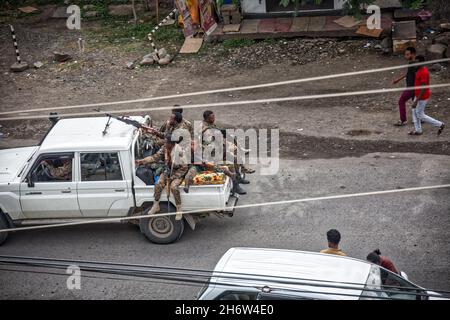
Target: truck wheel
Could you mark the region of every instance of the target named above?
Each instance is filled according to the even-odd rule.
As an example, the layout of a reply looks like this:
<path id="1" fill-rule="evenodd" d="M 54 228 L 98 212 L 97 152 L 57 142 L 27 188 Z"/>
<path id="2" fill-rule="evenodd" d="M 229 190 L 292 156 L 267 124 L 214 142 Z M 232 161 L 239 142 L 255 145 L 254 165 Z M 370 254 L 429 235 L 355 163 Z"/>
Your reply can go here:
<path id="1" fill-rule="evenodd" d="M 0 229 L 7 229 L 8 227 L 8 225 L 5 216 L 4 218 L 4 214 L 0 211 Z M 7 232 L 3 232 L 1 233 L 0 234 L 0 245 L 4 243 L 6 241 L 8 234 Z"/>
<path id="2" fill-rule="evenodd" d="M 184 220 L 175 220 L 175 216 L 166 216 L 158 217 L 158 213 L 154 217 L 150 218 L 146 218 L 140 219 L 140 228 L 142 233 L 152 242 L 158 244 L 169 244 L 175 242 L 180 239 L 183 233 L 184 229 Z M 169 213 L 169 205 L 170 207 L 170 212 L 175 212 L 175 208 L 169 204 L 161 202 L 160 205 L 160 213 Z M 147 208 L 144 212 L 146 215 L 151 208 Z"/>

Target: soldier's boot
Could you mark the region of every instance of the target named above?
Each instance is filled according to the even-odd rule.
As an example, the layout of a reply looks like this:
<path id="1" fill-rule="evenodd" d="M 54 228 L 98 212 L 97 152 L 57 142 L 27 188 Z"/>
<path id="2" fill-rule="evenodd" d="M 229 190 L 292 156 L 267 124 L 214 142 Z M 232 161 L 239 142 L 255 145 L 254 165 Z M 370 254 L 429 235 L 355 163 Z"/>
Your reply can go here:
<path id="1" fill-rule="evenodd" d="M 185 178 L 185 185 L 183 189 L 185 193 L 189 193 L 190 184 Z"/>
<path id="2" fill-rule="evenodd" d="M 243 173 L 251 174 L 255 172 L 255 169 L 252 168 L 245 165 L 242 165 L 241 168 L 243 169 L 241 169 Z"/>
<path id="3" fill-rule="evenodd" d="M 176 205 L 176 211 L 175 220 L 181 220 L 182 218 L 182 212 L 181 205 Z"/>
<path id="4" fill-rule="evenodd" d="M 246 194 L 246 191 L 240 187 L 240 186 L 237 180 L 235 178 L 233 181 L 233 190 L 232 190 L 233 192 L 241 195 Z"/>
<path id="5" fill-rule="evenodd" d="M 151 215 L 153 215 L 159 212 L 160 210 L 159 201 L 155 201 L 153 204 L 153 205 L 148 214 Z"/>
<path id="6" fill-rule="evenodd" d="M 237 173 L 236 175 L 236 179 L 239 184 L 248 184 L 251 182 L 247 180 L 241 175 L 243 174 Z"/>

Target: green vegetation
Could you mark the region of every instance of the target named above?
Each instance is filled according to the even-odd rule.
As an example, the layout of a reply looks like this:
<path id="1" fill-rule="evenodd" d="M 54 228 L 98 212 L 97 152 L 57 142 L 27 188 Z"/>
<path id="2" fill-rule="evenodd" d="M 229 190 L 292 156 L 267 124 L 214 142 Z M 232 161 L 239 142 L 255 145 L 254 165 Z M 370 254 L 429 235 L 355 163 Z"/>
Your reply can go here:
<path id="1" fill-rule="evenodd" d="M 222 42 L 222 46 L 226 49 L 230 49 L 242 47 L 250 46 L 254 44 L 255 42 L 254 40 L 250 39 L 227 39 Z"/>

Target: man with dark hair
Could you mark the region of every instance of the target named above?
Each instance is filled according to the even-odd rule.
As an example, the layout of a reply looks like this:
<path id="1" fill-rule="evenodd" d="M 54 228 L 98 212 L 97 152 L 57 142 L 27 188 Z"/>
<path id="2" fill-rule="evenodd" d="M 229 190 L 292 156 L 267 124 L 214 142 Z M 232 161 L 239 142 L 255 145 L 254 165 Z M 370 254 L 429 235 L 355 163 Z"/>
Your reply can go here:
<path id="1" fill-rule="evenodd" d="M 384 268 L 394 273 L 399 274 L 398 270 L 397 269 L 393 263 L 388 257 L 384 256 L 382 256 L 380 251 L 381 250 L 377 249 L 370 253 L 369 253 L 366 259 L 370 262 L 379 265 Z"/>
<path id="2" fill-rule="evenodd" d="M 406 107 L 406 102 L 414 98 L 414 90 L 410 89 L 405 89 L 399 99 L 398 104 L 399 111 L 400 115 L 400 120 L 393 125 L 397 126 L 403 126 L 407 124 Z M 407 72 L 399 78 L 395 79 L 392 84 L 396 84 L 402 80 L 406 78 L 406 87 L 414 87 L 415 79 L 415 73 L 418 67 L 411 67 L 411 66 L 407 68 Z M 410 64 L 415 63 L 416 53 L 416 49 L 413 47 L 408 47 L 405 51 L 404 57 L 408 62 Z"/>
<path id="3" fill-rule="evenodd" d="M 341 239 L 341 235 L 339 231 L 335 229 L 331 229 L 326 233 L 328 242 L 328 248 L 320 251 L 320 253 L 331 254 L 343 256 L 347 256 L 346 255 L 340 248 L 339 250 L 339 243 Z"/>
<path id="4" fill-rule="evenodd" d="M 205 110 L 203 113 L 203 119 L 205 122 L 213 124 L 215 121 L 215 117 L 213 111 L 209 110 Z"/>
<path id="5" fill-rule="evenodd" d="M 411 135 L 422 135 L 422 130 L 421 123 L 422 121 L 430 124 L 435 127 L 439 128 L 437 135 L 440 135 L 444 129 L 445 125 L 444 123 L 429 116 L 425 114 L 425 108 L 428 102 L 431 97 L 431 90 L 426 86 L 430 86 L 430 77 L 428 69 L 422 65 L 418 67 L 415 78 L 415 85 L 416 89 L 414 91 L 415 98 L 412 107 L 412 113 L 414 125 L 414 130 L 408 133 Z M 425 57 L 421 55 L 416 57 L 416 62 L 425 62 Z"/>
<path id="6" fill-rule="evenodd" d="M 184 118 L 182 114 L 183 113 L 183 109 L 181 108 L 177 108 L 178 105 L 175 105 L 172 111 L 170 118 L 165 122 L 164 122 L 159 131 L 162 135 L 163 136 L 167 133 L 171 133 L 175 130 L 180 128 L 188 130 L 192 137 L 193 131 L 193 127 L 190 121 L 189 121 L 185 119 Z"/>
<path id="7" fill-rule="evenodd" d="M 208 131 L 213 129 L 220 130 L 215 123 L 215 114 L 210 110 L 206 110 L 203 114 L 203 120 L 204 118 L 202 129 L 202 137 L 204 141 L 210 140 L 212 135 L 212 131 L 208 133 Z M 255 172 L 255 170 L 249 167 L 244 164 L 235 164 L 235 170 L 237 175 L 236 178 L 238 182 L 243 184 L 247 184 L 250 182 L 244 179 L 241 173 L 248 173 L 250 174 Z M 234 142 L 226 141 L 224 153 L 235 154 L 236 150 L 239 147 Z"/>
<path id="8" fill-rule="evenodd" d="M 167 185 L 170 179 L 170 193 L 175 197 L 176 211 L 176 220 L 180 220 L 182 218 L 181 209 L 181 197 L 179 188 L 188 170 L 188 162 L 187 155 L 181 146 L 172 141 L 172 137 L 169 133 L 165 138 L 165 143 L 158 152 L 151 156 L 136 161 L 136 165 L 147 165 L 161 161 L 163 161 L 165 165 L 165 171 L 160 174 L 159 178 L 154 190 L 154 203 L 148 214 L 150 215 L 155 214 L 161 210 L 159 205 L 161 194 L 164 189 Z"/>
<path id="9" fill-rule="evenodd" d="M 179 107 L 178 103 L 177 105 L 176 103 L 172 109 L 172 113 L 178 112 L 182 114 L 183 112 L 183 108 Z"/>

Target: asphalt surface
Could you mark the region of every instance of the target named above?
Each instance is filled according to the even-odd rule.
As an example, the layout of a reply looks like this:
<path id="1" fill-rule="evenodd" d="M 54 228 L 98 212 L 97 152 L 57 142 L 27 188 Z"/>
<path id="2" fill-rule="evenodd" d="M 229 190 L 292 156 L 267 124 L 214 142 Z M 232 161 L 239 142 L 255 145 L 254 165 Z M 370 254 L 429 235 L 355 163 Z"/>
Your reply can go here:
<path id="1" fill-rule="evenodd" d="M 350 256 L 363 259 L 372 250 L 380 248 L 383 255 L 389 256 L 399 269 L 407 273 L 411 281 L 426 288 L 450 290 L 450 248 L 448 238 L 448 229 L 450 225 L 450 189 L 436 190 L 334 200 L 268 207 L 236 210 L 234 217 L 221 219 L 214 217 L 202 220 L 195 231 L 186 229 L 181 241 L 170 245 L 156 245 L 147 241 L 136 226 L 124 224 L 89 225 L 57 229 L 28 231 L 12 234 L 4 245 L 0 247 L 0 255 L 15 255 L 133 263 L 205 269 L 212 270 L 219 259 L 229 248 L 239 246 L 280 248 L 318 251 L 326 247 L 326 230 L 336 227 L 342 234 L 341 248 Z M 450 156 L 404 153 L 372 153 L 361 157 L 333 159 L 298 160 L 282 160 L 278 176 L 262 176 L 255 174 L 249 177 L 252 183 L 245 186 L 249 194 L 241 197 L 239 204 L 253 203 L 338 194 L 362 192 L 450 183 Z M 81 272 L 81 290 L 68 290 L 66 286 L 67 275 L 61 270 L 32 269 L 39 272 L 56 272 L 56 275 L 4 270 L 14 268 L 0 265 L 0 299 L 190 299 L 195 297 L 200 288 L 192 285 L 167 283 L 148 279 L 123 280 L 111 279 L 118 276 L 96 275 Z"/>

